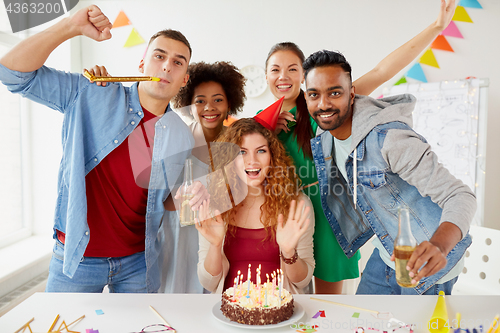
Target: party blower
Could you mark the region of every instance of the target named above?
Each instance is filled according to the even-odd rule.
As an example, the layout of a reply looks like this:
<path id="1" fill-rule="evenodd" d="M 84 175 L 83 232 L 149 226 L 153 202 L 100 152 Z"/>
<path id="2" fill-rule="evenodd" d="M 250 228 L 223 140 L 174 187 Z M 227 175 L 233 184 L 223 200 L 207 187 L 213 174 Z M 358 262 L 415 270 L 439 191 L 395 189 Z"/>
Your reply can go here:
<path id="1" fill-rule="evenodd" d="M 432 333 L 448 333 L 450 329 L 446 304 L 445 301 L 445 295 L 444 291 L 440 291 L 438 298 L 437 303 L 432 316 L 428 324 L 429 331 Z"/>

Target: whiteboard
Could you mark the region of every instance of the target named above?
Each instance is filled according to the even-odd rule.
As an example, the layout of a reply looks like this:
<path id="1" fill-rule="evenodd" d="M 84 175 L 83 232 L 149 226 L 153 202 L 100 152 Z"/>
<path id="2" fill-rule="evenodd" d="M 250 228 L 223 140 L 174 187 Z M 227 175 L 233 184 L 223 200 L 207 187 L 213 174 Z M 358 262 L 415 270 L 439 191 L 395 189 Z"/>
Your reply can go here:
<path id="1" fill-rule="evenodd" d="M 475 192 L 477 198 L 478 208 L 472 224 L 477 225 L 483 225 L 484 205 L 486 134 L 488 79 L 451 80 L 428 83 L 410 83 L 384 88 L 383 97 L 405 93 L 410 93 L 416 97 L 417 101 L 413 115 L 413 129 L 427 140 L 438 157 L 439 162 L 443 164 L 454 176 L 461 180 Z"/>

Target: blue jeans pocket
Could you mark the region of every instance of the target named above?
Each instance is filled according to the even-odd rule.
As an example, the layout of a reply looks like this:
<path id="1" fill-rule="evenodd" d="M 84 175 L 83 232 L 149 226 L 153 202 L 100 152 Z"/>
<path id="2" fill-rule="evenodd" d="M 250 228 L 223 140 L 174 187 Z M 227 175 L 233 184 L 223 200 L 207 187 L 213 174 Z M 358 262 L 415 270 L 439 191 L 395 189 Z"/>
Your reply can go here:
<path id="1" fill-rule="evenodd" d="M 53 257 L 56 259 L 63 261 L 64 257 L 64 244 L 62 244 L 57 238 L 56 240 L 53 249 Z"/>

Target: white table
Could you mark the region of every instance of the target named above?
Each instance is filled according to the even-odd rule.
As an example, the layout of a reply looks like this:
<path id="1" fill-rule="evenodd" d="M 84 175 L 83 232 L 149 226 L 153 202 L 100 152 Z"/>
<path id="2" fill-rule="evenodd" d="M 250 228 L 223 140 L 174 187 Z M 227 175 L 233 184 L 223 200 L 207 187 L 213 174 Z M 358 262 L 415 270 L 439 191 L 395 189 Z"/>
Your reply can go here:
<path id="1" fill-rule="evenodd" d="M 83 315 L 84 319 L 70 329 L 80 332 L 92 328 L 100 333 L 119 333 L 138 332 L 145 326 L 162 322 L 149 308 L 151 304 L 179 333 L 192 332 L 243 332 L 248 330 L 227 325 L 218 321 L 212 313 L 212 308 L 220 299 L 220 295 L 166 294 L 81 294 L 59 293 L 37 293 L 0 318 L 0 333 L 13 333 L 34 316 L 35 320 L 31 324 L 32 332 L 47 332 L 58 313 L 61 317 L 56 327 L 64 320 L 68 324 Z M 305 310 L 305 314 L 300 321 L 310 325 L 319 324 L 318 332 L 353 332 L 353 328 L 359 325 L 364 326 L 380 327 L 388 321 L 375 318 L 371 313 L 312 300 L 311 296 L 382 312 L 390 312 L 399 320 L 417 325 L 415 332 L 428 332 L 427 325 L 436 304 L 437 296 L 358 296 L 294 295 L 295 299 Z M 482 324 L 487 329 L 496 314 L 500 313 L 500 296 L 446 296 L 447 309 L 450 319 L 454 318 L 456 312 L 461 312 L 463 321 L 470 328 Z M 295 327 L 288 326 L 265 331 L 272 332 L 297 332 Z M 324 310 L 326 317 L 311 318 L 320 310 Z M 105 313 L 98 316 L 94 310 L 101 310 Z M 359 313 L 359 318 L 352 317 L 355 312 Z"/>

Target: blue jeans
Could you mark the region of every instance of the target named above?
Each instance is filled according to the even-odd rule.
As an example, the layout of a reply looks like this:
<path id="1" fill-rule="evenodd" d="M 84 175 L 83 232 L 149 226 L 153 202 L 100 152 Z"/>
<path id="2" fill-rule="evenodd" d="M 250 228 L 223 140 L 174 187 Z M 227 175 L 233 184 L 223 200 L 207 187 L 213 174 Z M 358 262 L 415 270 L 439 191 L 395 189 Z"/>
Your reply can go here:
<path id="1" fill-rule="evenodd" d="M 403 288 L 396 283 L 395 270 L 386 265 L 379 255 L 379 250 L 375 248 L 362 274 L 361 281 L 355 294 L 369 294 L 392 295 L 417 295 L 418 293 L 412 288 Z M 446 295 L 450 295 L 454 285 L 458 278 L 457 276 L 455 278 L 442 284 L 435 284 L 424 293 L 424 295 L 438 295 L 439 291 L 444 291 Z"/>
<path id="2" fill-rule="evenodd" d="M 46 287 L 46 292 L 80 292 L 99 293 L 103 291 L 104 286 L 108 285 L 109 292 L 114 293 L 146 293 L 146 265 L 144 252 L 140 252 L 129 256 L 113 258 L 87 257 L 83 257 L 72 279 L 63 274 L 63 263 L 64 245 L 56 239 L 50 264 L 48 281 Z"/>

